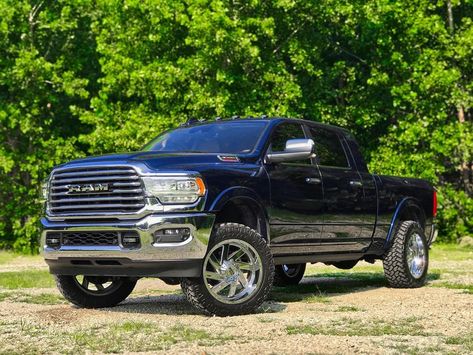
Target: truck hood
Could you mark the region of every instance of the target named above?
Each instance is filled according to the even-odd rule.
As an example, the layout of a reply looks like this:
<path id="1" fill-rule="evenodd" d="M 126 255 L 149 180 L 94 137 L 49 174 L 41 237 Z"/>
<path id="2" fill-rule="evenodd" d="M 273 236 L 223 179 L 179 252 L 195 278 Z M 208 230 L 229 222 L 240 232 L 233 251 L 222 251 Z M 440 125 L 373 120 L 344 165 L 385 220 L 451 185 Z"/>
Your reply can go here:
<path id="1" fill-rule="evenodd" d="M 237 162 L 224 162 L 218 156 L 229 156 L 228 154 L 192 153 L 151 152 L 137 152 L 114 154 L 91 157 L 75 160 L 60 166 L 63 167 L 74 164 L 111 164 L 115 163 L 118 164 L 135 163 L 147 165 L 151 170 L 188 170 L 197 169 L 198 166 L 216 164 L 240 164 Z M 244 158 L 239 157 L 242 162 L 255 159 Z"/>

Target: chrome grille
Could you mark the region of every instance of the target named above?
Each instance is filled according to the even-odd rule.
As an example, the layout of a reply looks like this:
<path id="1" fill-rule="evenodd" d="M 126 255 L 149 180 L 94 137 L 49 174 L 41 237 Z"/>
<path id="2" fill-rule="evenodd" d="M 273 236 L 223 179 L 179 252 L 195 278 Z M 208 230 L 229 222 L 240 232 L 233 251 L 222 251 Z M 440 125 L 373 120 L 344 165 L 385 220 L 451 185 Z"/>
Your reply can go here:
<path id="1" fill-rule="evenodd" d="M 83 168 L 74 168 L 62 169 L 54 172 L 50 182 L 50 186 L 48 206 L 49 213 L 53 215 L 82 215 L 102 213 L 133 213 L 138 211 L 145 206 L 144 194 L 140 178 L 135 170 L 130 167 L 87 167 Z M 71 191 L 71 186 L 75 187 L 81 191 Z M 94 186 L 97 186 L 97 190 L 94 190 Z M 104 188 L 105 186 L 107 190 L 100 190 Z"/>

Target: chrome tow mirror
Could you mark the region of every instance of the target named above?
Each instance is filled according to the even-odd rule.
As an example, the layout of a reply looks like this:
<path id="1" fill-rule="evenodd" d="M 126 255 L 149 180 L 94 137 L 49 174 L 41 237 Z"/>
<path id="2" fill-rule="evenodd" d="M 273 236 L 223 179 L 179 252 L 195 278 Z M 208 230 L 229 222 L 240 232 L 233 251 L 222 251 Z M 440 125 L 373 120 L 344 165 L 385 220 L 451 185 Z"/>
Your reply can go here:
<path id="1" fill-rule="evenodd" d="M 283 152 L 274 152 L 266 154 L 266 163 L 276 163 L 294 161 L 308 159 L 313 157 L 315 144 L 312 139 L 291 139 L 286 142 L 285 149 Z"/>

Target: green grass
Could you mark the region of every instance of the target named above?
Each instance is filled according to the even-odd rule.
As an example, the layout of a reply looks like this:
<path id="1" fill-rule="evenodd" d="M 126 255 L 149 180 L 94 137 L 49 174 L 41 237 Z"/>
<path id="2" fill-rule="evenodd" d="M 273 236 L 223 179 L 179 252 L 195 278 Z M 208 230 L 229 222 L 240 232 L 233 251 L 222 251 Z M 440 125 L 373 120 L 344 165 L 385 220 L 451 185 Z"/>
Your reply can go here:
<path id="1" fill-rule="evenodd" d="M 192 343 L 203 346 L 221 345 L 234 338 L 227 335 L 210 333 L 205 330 L 177 324 L 169 328 L 162 327 L 158 323 L 145 321 L 129 321 L 112 324 L 98 324 L 85 329 L 65 330 L 55 327 L 45 328 L 40 324 L 21 320 L 16 322 L 0 322 L 0 339 L 14 335 L 18 339 L 13 343 L 5 343 L 0 352 L 5 354 L 46 353 L 83 353 L 96 352 L 105 353 L 140 352 L 152 352 L 169 349 L 172 345 L 180 343 Z M 30 339 L 35 339 L 34 343 Z"/>
<path id="2" fill-rule="evenodd" d="M 431 260 L 437 260 L 460 261 L 469 260 L 473 259 L 473 248 L 467 247 L 461 247 L 455 244 L 434 244 L 430 251 L 430 256 Z"/>
<path id="3" fill-rule="evenodd" d="M 351 293 L 363 288 L 372 287 L 387 287 L 387 282 L 383 273 L 379 272 L 356 272 L 343 270 L 339 272 L 327 272 L 306 276 L 307 282 L 299 285 L 280 287 L 274 287 L 270 295 L 269 299 L 278 302 L 293 302 L 320 303 L 329 303 L 330 299 L 328 295 L 333 294 Z M 428 277 L 429 280 L 436 280 L 440 277 L 440 273 L 431 273 Z"/>
<path id="4" fill-rule="evenodd" d="M 319 290 L 316 286 L 312 285 L 302 284 L 303 285 L 298 285 L 282 287 L 274 287 L 271 293 L 270 292 L 269 300 L 280 302 L 298 302 L 302 301 L 306 303 L 330 303 L 329 297 Z"/>
<path id="5" fill-rule="evenodd" d="M 337 312 L 359 312 L 363 310 L 359 308 L 354 306 L 340 306 L 334 311 Z"/>
<path id="6" fill-rule="evenodd" d="M 473 294 L 473 284 L 466 284 L 450 282 L 441 282 L 439 283 L 435 283 L 430 285 L 431 287 L 435 287 L 452 289 L 463 290 L 463 293 L 472 294 Z"/>
<path id="7" fill-rule="evenodd" d="M 430 346 L 423 348 L 416 346 L 412 346 L 408 344 L 398 344 L 394 345 L 388 345 L 388 347 L 396 351 L 397 354 L 415 355 L 429 353 L 444 353 L 443 349 L 442 349 L 437 346 Z"/>
<path id="8" fill-rule="evenodd" d="M 352 270 L 341 270 L 337 272 L 324 272 L 306 276 L 312 278 L 323 278 L 348 279 L 354 281 L 360 282 L 367 285 L 374 286 L 382 286 L 386 285 L 385 277 L 383 272 L 377 272 L 373 270 L 365 271 L 360 271 L 356 267 Z"/>
<path id="9" fill-rule="evenodd" d="M 192 328 L 187 326 L 177 325 L 167 329 L 163 329 L 157 323 L 140 321 L 129 321 L 108 326 L 99 326 L 95 328 L 77 331 L 69 335 L 74 345 L 83 350 L 106 352 L 111 353 L 127 351 L 128 352 L 149 352 L 168 349 L 171 345 L 179 343 L 197 343 L 198 345 L 209 346 L 220 344 L 232 339 L 232 337 L 219 334 L 211 334 L 205 330 Z"/>
<path id="10" fill-rule="evenodd" d="M 342 318 L 342 319 L 334 321 L 328 324 L 312 325 L 295 325 L 286 327 L 286 331 L 288 335 L 302 334 L 319 335 L 346 336 L 371 336 L 394 335 L 408 335 L 412 336 L 419 335 L 427 335 L 421 326 L 417 324 L 417 318 L 409 318 L 402 320 L 395 321 L 373 320 L 366 322 L 360 320 L 347 318 Z"/>
<path id="11" fill-rule="evenodd" d="M 15 253 L 10 251 L 0 250 L 0 265 L 5 264 L 7 264 L 13 261 L 20 259 L 21 261 L 25 260 L 32 261 L 38 261 L 43 259 L 40 255 L 27 255 Z"/>
<path id="12" fill-rule="evenodd" d="M 446 344 L 453 345 L 459 345 L 469 352 L 473 352 L 473 332 L 470 333 L 462 336 L 448 337 L 445 342 Z"/>
<path id="13" fill-rule="evenodd" d="M 10 289 L 31 288 L 50 288 L 55 286 L 54 280 L 47 270 L 23 270 L 25 271 L 5 272 L 0 273 L 0 288 Z"/>
<path id="14" fill-rule="evenodd" d="M 0 302 L 5 301 L 23 303 L 37 304 L 46 305 L 53 305 L 62 304 L 66 303 L 65 299 L 61 296 L 56 294 L 49 293 L 31 294 L 23 292 L 2 291 L 0 294 Z"/>
<path id="15" fill-rule="evenodd" d="M 4 251 L 0 251 L 0 265 L 3 264 L 5 264 L 13 260 L 17 257 L 17 255 L 13 253 Z"/>

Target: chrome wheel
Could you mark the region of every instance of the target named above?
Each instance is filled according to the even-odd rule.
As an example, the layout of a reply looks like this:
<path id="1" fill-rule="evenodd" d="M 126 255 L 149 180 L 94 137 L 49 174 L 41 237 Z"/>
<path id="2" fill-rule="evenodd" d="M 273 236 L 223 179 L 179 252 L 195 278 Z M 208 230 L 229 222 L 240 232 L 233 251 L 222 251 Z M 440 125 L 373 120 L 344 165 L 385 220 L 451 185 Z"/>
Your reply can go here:
<path id="1" fill-rule="evenodd" d="M 298 276 L 299 273 L 301 269 L 301 264 L 298 264 L 288 265 L 285 264 L 281 266 L 283 271 L 289 278 Z"/>
<path id="2" fill-rule="evenodd" d="M 421 278 L 424 273 L 425 268 L 427 260 L 426 256 L 426 252 L 424 243 L 421 237 L 418 233 L 413 233 L 410 237 L 407 244 L 406 258 L 409 270 L 412 276 L 416 279 Z"/>
<path id="3" fill-rule="evenodd" d="M 255 249 L 245 241 L 236 239 L 229 239 L 216 244 L 209 252 L 204 260 L 203 271 L 203 277 L 205 285 L 212 296 L 222 303 L 233 304 L 241 303 L 247 301 L 255 292 L 259 287 L 263 279 L 263 267 L 261 259 Z"/>
<path id="4" fill-rule="evenodd" d="M 117 277 L 107 277 L 89 276 L 77 275 L 72 277 L 75 282 L 85 293 L 96 296 L 105 296 L 111 294 L 121 287 L 122 283 L 123 283 L 121 279 Z"/>

